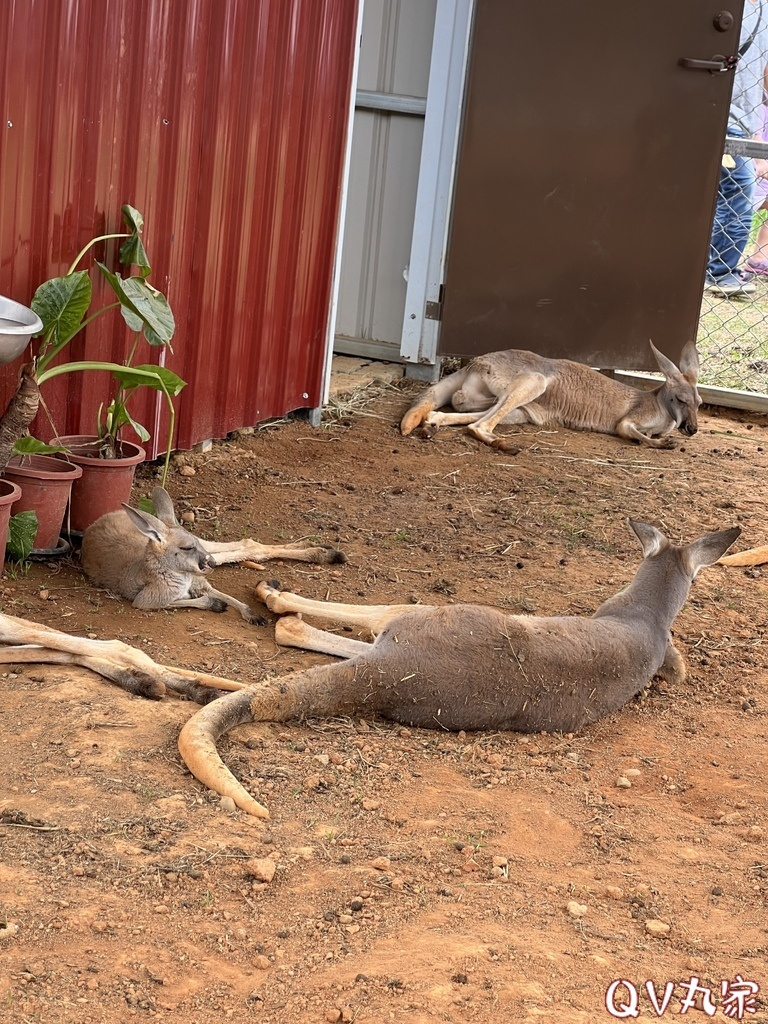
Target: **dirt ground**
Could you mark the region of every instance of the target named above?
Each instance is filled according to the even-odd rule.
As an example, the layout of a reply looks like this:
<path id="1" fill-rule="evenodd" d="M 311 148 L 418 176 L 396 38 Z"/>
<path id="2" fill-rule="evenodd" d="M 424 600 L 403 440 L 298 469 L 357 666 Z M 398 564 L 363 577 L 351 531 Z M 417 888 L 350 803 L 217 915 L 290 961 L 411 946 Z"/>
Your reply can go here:
<path id="1" fill-rule="evenodd" d="M 175 1024 L 319 1022 L 597 1022 L 634 1011 L 629 987 L 618 988 L 608 1011 L 605 991 L 621 978 L 635 986 L 640 1019 L 658 1019 L 666 982 L 677 983 L 664 1015 L 709 1020 L 703 1001 L 710 989 L 714 1019 L 768 1020 L 768 796 L 768 687 L 766 637 L 768 569 L 703 569 L 673 631 L 691 669 L 687 683 L 673 690 L 661 682 L 612 717 L 575 735 L 449 734 L 348 719 L 242 726 L 220 745 L 225 762 L 272 811 L 268 823 L 227 811 L 186 772 L 176 749 L 177 733 L 196 706 L 171 698 L 155 704 L 128 695 L 85 671 L 35 666 L 2 666 L 0 825 L 0 1020 L 9 1024 L 154 1020 Z M 605 436 L 533 428 L 518 430 L 521 452 L 514 456 L 484 447 L 459 430 L 443 430 L 431 441 L 400 437 L 395 425 L 419 384 L 373 389 L 314 430 L 301 420 L 277 423 L 177 459 L 169 484 L 179 512 L 194 511 L 196 532 L 211 539 L 320 540 L 348 553 L 345 566 L 273 565 L 260 574 L 243 567 L 217 569 L 215 585 L 247 601 L 261 576 L 310 596 L 359 602 L 483 602 L 517 613 L 587 613 L 628 582 L 640 560 L 639 544 L 624 522 L 627 515 L 660 525 L 675 541 L 738 523 L 744 529 L 736 549 L 767 543 L 768 425 L 765 418 L 705 409 L 699 434 L 672 451 L 651 451 Z M 73 560 L 4 571 L 1 609 L 71 632 L 129 641 L 159 660 L 251 681 L 329 659 L 275 647 L 272 626 L 248 626 L 235 612 L 142 612 L 86 583 Z M 149 493 L 157 470 L 147 466 L 138 474 L 135 498 Z M 276 866 L 271 882 L 257 879 L 263 859 Z M 644 986 L 651 979 L 659 1010 Z"/>

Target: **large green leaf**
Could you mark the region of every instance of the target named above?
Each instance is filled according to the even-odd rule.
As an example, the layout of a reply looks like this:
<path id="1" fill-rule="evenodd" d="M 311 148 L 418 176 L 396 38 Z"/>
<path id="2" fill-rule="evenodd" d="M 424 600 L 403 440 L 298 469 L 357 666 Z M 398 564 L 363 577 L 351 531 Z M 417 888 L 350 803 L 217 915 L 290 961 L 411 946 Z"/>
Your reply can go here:
<path id="1" fill-rule="evenodd" d="M 144 222 L 142 214 L 130 205 L 126 204 L 122 208 L 123 218 L 131 233 L 127 239 L 122 245 L 119 252 L 119 260 L 124 265 L 135 265 L 141 269 L 141 276 L 145 277 L 151 272 L 151 268 L 146 251 L 140 237 Z"/>
<path id="2" fill-rule="evenodd" d="M 146 331 L 150 329 L 144 324 L 144 322 L 141 317 L 137 315 L 125 306 L 121 305 L 120 310 L 124 320 L 131 331 L 138 333 L 144 327 Z"/>
<path id="3" fill-rule="evenodd" d="M 48 444 L 28 435 L 16 440 L 13 446 L 13 453 L 18 454 L 26 455 L 33 454 L 52 454 L 68 451 L 67 447 Z"/>
<path id="4" fill-rule="evenodd" d="M 126 417 L 131 426 L 142 442 L 146 442 L 150 440 L 150 435 L 146 428 L 130 416 L 126 411 Z"/>
<path id="5" fill-rule="evenodd" d="M 155 288 L 142 278 L 131 277 L 124 280 L 123 289 L 145 324 L 144 335 L 149 344 L 154 346 L 169 345 L 175 331 L 175 320 L 169 304 L 162 292 Z"/>
<path id="6" fill-rule="evenodd" d="M 10 516 L 7 543 L 7 552 L 11 559 L 17 561 L 25 561 L 28 557 L 33 548 L 38 528 L 38 519 L 34 510 L 28 510 Z"/>
<path id="7" fill-rule="evenodd" d="M 113 375 L 125 389 L 146 386 L 159 391 L 165 391 L 172 396 L 178 395 L 187 383 L 172 371 L 166 368 L 152 364 L 144 364 L 133 367 L 128 367 L 113 371 Z M 154 380 L 146 376 L 149 372 L 154 376 Z M 136 374 L 137 370 L 142 372 Z"/>
<path id="8" fill-rule="evenodd" d="M 145 336 L 151 345 L 168 345 L 175 331 L 175 321 L 166 297 L 140 277 L 131 277 L 124 279 L 113 273 L 101 262 L 95 261 L 101 272 L 109 282 L 121 304 L 123 316 L 128 324 L 133 330 L 136 321 L 132 318 L 138 318 L 145 327 Z"/>
<path id="9" fill-rule="evenodd" d="M 87 271 L 79 271 L 68 275 L 50 279 L 39 286 L 31 302 L 31 307 L 40 317 L 43 322 L 43 329 L 41 333 L 46 334 L 52 327 L 54 330 L 52 343 L 55 347 L 64 346 L 76 333 L 91 302 L 91 283 Z"/>

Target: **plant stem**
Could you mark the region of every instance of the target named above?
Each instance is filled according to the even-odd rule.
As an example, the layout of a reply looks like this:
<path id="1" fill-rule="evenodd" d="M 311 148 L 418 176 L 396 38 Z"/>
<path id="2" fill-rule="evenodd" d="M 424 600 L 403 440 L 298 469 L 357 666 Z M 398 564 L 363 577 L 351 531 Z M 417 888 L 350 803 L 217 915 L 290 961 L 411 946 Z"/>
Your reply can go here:
<path id="1" fill-rule="evenodd" d="M 72 274 L 80 261 L 88 250 L 100 241 L 116 238 L 126 238 L 131 236 L 127 233 L 116 233 L 114 234 L 106 234 L 92 239 L 81 251 L 77 256 L 71 265 L 65 276 Z"/>
<path id="2" fill-rule="evenodd" d="M 46 381 L 62 374 L 87 370 L 103 370 L 109 372 L 119 372 L 125 369 L 124 365 L 114 363 L 81 361 L 59 365 L 39 375 L 37 379 L 38 385 L 42 385 Z M 161 391 L 164 395 L 169 412 L 169 424 L 168 441 L 165 455 L 162 482 L 162 486 L 165 486 L 168 472 L 175 424 L 175 410 L 172 398 L 160 376 L 154 373 L 133 367 L 131 372 L 158 382 L 159 386 L 157 390 Z"/>

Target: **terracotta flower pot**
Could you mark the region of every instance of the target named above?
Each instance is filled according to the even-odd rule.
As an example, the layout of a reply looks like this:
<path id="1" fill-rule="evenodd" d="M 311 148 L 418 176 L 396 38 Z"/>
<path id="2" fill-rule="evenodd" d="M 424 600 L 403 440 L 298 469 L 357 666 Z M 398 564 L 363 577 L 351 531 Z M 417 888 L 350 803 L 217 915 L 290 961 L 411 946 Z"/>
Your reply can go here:
<path id="1" fill-rule="evenodd" d="M 17 501 L 15 513 L 34 509 L 38 519 L 38 529 L 35 541 L 35 552 L 57 552 L 66 507 L 73 481 L 83 475 L 80 467 L 50 456 L 38 455 L 25 455 L 12 458 L 4 471 L 4 477 L 21 487 L 21 495 Z"/>
<path id="2" fill-rule="evenodd" d="M 8 535 L 11 506 L 17 501 L 21 494 L 21 490 L 18 485 L 7 479 L 0 479 L 0 571 L 2 568 Z"/>
<path id="3" fill-rule="evenodd" d="M 136 468 L 145 458 L 145 451 L 138 445 L 125 441 L 118 441 L 119 458 L 107 459 L 99 457 L 99 439 L 92 435 L 72 435 L 55 438 L 54 443 L 67 447 L 68 453 L 61 453 L 56 457 L 78 466 L 83 474 L 73 483 L 68 520 L 68 527 L 71 534 L 80 534 L 90 525 L 106 513 L 119 510 L 124 502 L 129 502 Z"/>

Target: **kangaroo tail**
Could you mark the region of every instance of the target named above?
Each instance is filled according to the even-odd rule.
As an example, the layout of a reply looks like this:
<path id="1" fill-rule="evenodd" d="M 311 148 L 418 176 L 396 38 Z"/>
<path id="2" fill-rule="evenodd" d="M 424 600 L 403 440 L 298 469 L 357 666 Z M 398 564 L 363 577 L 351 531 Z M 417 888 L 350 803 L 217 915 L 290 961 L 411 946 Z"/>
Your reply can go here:
<path id="1" fill-rule="evenodd" d="M 429 413 L 446 405 L 463 384 L 469 372 L 470 367 L 468 366 L 444 377 L 426 389 L 414 402 L 409 408 L 401 420 L 400 428 L 402 435 L 407 435 L 424 422 Z"/>
<path id="2" fill-rule="evenodd" d="M 191 716 L 180 732 L 178 745 L 182 758 L 190 771 L 199 781 L 222 796 L 228 796 L 245 812 L 261 818 L 269 818 L 269 811 L 249 794 L 223 763 L 215 745 L 219 737 L 236 726 L 254 721 L 282 721 L 314 715 L 350 714 L 356 705 L 349 695 L 349 684 L 354 682 L 355 672 L 352 661 L 316 667 L 228 694 L 215 700 Z"/>
<path id="3" fill-rule="evenodd" d="M 719 559 L 717 564 L 732 566 L 754 566 L 763 564 L 768 562 L 768 545 L 765 545 L 733 554 L 724 556 Z"/>

